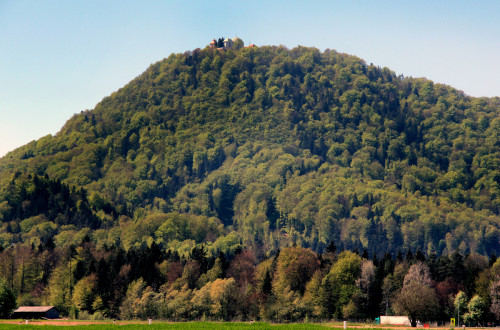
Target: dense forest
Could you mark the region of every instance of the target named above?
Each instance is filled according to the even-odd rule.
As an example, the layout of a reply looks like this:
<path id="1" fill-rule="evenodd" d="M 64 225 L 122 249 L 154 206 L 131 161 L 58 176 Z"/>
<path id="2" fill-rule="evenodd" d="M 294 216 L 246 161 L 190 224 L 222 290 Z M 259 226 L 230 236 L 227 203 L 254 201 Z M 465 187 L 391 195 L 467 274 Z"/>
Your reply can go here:
<path id="1" fill-rule="evenodd" d="M 266 46 L 233 50 L 199 49 L 171 56 L 150 66 L 144 73 L 94 107 L 73 116 L 55 136 L 48 135 L 0 158 L 0 285 L 17 297 L 17 304 L 53 304 L 67 313 L 84 312 L 123 318 L 156 315 L 166 318 L 262 318 L 282 320 L 305 318 L 371 318 L 381 313 L 403 312 L 401 299 L 412 276 L 425 276 L 425 288 L 416 291 L 434 295 L 442 308 L 434 317 L 443 320 L 455 311 L 450 299 L 462 291 L 463 305 L 481 298 L 484 314 L 470 322 L 494 320 L 500 299 L 496 258 L 500 251 L 500 98 L 473 98 L 456 89 L 421 78 L 409 78 L 367 63 L 356 57 L 331 50 Z M 282 267 L 296 267 L 301 279 L 290 278 Z M 170 300 L 189 305 L 171 309 Z"/>
<path id="2" fill-rule="evenodd" d="M 125 319 L 166 319 L 175 321 L 196 320 L 267 320 L 275 322 L 318 321 L 336 319 L 372 321 L 380 315 L 407 315 L 415 327 L 417 321 L 444 324 L 458 315 L 464 324 L 471 326 L 493 324 L 500 322 L 500 261 L 474 253 L 464 256 L 456 252 L 449 256 L 424 255 L 422 251 L 399 253 L 394 258 L 388 252 L 381 257 L 368 256 L 367 252 L 338 251 L 333 242 L 320 254 L 299 246 L 286 247 L 269 257 L 263 257 L 251 250 L 236 249 L 233 253 L 220 252 L 215 256 L 209 256 L 204 246 L 194 247 L 187 256 L 180 256 L 176 251 L 164 250 L 153 242 L 150 247 L 145 244 L 125 250 L 121 245 L 98 249 L 90 237 L 85 236 L 80 244 L 60 249 L 51 240 L 37 247 L 21 245 L 9 247 L 0 256 L 0 317 L 8 317 L 7 311 L 17 304 L 22 305 L 54 304 L 64 315 L 84 319 L 118 318 Z"/>

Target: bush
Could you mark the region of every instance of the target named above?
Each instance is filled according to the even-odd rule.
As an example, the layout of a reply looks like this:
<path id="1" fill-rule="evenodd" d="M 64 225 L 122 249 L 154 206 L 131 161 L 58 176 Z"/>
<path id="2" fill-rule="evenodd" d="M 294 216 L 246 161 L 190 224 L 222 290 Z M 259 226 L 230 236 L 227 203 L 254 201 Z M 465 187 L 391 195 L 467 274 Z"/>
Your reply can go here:
<path id="1" fill-rule="evenodd" d="M 16 307 L 16 299 L 13 293 L 9 287 L 7 285 L 4 280 L 0 279 L 0 318 L 4 319 L 9 317 L 11 313 Z"/>

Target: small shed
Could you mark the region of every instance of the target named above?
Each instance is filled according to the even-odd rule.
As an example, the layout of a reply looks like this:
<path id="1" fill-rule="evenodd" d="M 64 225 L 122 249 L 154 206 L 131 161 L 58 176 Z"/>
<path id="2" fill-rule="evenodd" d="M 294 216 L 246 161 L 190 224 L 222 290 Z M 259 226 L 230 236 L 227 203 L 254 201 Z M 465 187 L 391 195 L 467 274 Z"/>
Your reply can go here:
<path id="1" fill-rule="evenodd" d="M 21 306 L 12 313 L 12 318 L 17 319 L 41 319 L 39 318 L 55 319 L 59 318 L 59 312 L 57 308 L 53 306 Z"/>
<path id="2" fill-rule="evenodd" d="M 390 325 L 407 326 L 411 326 L 410 319 L 406 316 L 380 316 L 380 324 L 383 325 Z"/>

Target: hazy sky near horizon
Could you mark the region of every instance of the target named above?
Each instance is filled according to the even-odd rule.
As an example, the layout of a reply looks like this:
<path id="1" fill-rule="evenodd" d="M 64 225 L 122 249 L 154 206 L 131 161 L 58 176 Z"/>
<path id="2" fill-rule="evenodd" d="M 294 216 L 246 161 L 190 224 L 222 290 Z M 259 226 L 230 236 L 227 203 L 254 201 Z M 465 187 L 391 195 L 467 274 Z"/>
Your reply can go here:
<path id="1" fill-rule="evenodd" d="M 335 0 L 285 1 L 259 0 L 246 1 L 118 0 L 99 1 L 95 0 L 0 0 L 0 156 L 18 147 L 48 134 L 55 134 L 72 115 L 86 109 L 93 109 L 98 102 L 143 72 L 150 64 L 176 53 L 204 47 L 215 37 L 241 37 L 244 42 L 258 45 L 313 46 L 322 51 L 328 48 L 358 56 L 367 62 L 390 69 L 406 76 L 423 77 L 455 87 L 472 96 L 500 96 L 500 1 L 436 0 L 405 1 L 365 0 L 339 1 Z"/>

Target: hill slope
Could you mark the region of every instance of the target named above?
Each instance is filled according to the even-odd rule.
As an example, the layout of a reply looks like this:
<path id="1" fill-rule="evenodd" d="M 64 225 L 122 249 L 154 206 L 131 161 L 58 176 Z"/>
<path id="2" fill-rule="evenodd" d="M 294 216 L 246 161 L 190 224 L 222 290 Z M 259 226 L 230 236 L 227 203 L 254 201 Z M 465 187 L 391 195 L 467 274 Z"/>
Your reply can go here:
<path id="1" fill-rule="evenodd" d="M 74 115 L 56 136 L 48 136 L 18 149 L 0 160 L 0 244 L 5 245 L 22 240 L 38 242 L 53 238 L 58 245 L 77 243 L 87 234 L 101 244 L 114 245 L 118 240 L 125 248 L 147 242 L 186 253 L 197 243 L 206 243 L 210 251 L 235 249 L 240 244 L 258 247 L 267 252 L 293 243 L 322 251 L 330 241 L 343 248 L 363 250 L 373 253 L 395 252 L 400 249 L 420 249 L 426 253 L 448 254 L 454 251 L 500 254 L 500 99 L 472 98 L 455 89 L 426 80 L 397 76 L 388 69 L 366 64 L 362 59 L 328 50 L 321 52 L 313 48 L 262 47 L 223 51 L 205 49 L 173 55 L 152 65 L 142 74 L 121 89 L 104 99 L 93 110 Z M 47 215 L 47 210 L 38 210 L 45 218 L 34 227 L 50 222 L 50 232 L 41 236 L 22 223 L 37 215 L 13 211 L 32 203 L 33 194 L 19 194 L 13 199 L 13 191 L 36 189 L 35 174 L 50 182 L 81 188 L 79 205 L 92 213 L 92 221 L 78 223 L 59 221 Z"/>

